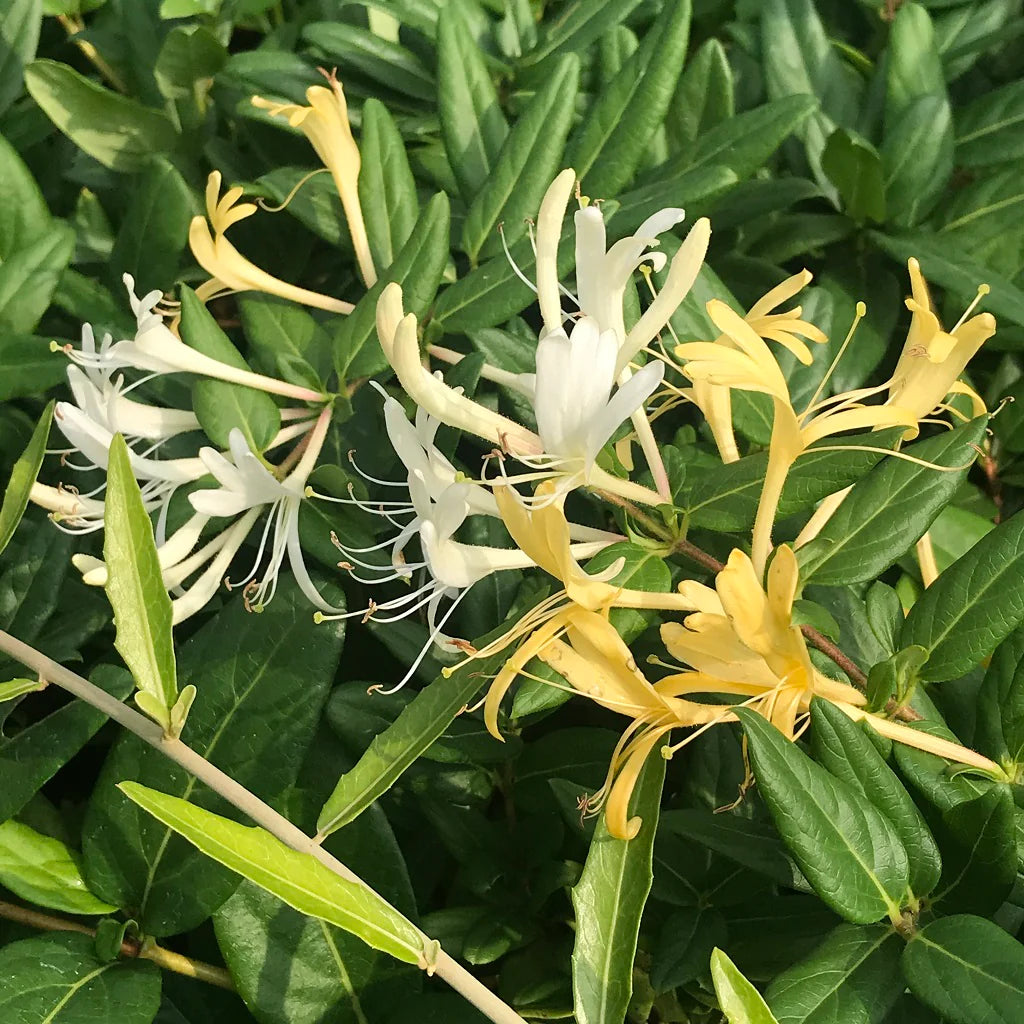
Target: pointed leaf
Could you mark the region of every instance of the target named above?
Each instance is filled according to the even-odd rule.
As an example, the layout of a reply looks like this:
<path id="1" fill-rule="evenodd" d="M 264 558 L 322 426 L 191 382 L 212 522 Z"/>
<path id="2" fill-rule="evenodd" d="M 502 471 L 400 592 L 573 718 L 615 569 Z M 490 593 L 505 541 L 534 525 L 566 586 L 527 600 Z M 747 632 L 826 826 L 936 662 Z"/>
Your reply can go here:
<path id="1" fill-rule="evenodd" d="M 721 1009 L 729 1024 L 779 1024 L 756 988 L 744 977 L 725 953 L 717 947 L 711 954 L 711 972 L 716 994 Z"/>
<path id="2" fill-rule="evenodd" d="M 24 451 L 13 466 L 0 509 L 0 553 L 7 547 L 28 506 L 31 490 L 36 481 L 45 453 L 55 402 L 51 401 L 46 407 Z"/>

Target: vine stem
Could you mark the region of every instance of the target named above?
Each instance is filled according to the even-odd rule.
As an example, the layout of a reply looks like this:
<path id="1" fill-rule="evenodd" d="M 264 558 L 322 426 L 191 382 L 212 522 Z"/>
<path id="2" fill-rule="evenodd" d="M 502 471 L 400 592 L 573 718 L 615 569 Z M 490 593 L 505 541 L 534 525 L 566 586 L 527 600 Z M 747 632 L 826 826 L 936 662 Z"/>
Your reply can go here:
<path id="1" fill-rule="evenodd" d="M 357 875 L 286 818 L 178 739 L 168 738 L 161 727 L 85 679 L 4 631 L 0 631 L 0 649 L 38 674 L 40 678 L 58 686 L 95 707 L 183 768 L 288 847 L 311 856 L 333 873 L 348 881 L 368 887 Z M 431 970 L 496 1024 L 526 1024 L 517 1013 L 443 950 L 439 950 Z"/>
<path id="2" fill-rule="evenodd" d="M 190 958 L 178 953 L 162 948 L 155 943 L 142 943 L 128 939 L 121 943 L 121 957 L 147 959 L 161 967 L 208 983 L 227 990 L 236 991 L 230 973 L 224 968 Z M 47 931 L 68 931 L 95 937 L 97 933 L 96 929 L 75 921 L 59 917 L 0 900 L 0 917 L 31 927 Z"/>

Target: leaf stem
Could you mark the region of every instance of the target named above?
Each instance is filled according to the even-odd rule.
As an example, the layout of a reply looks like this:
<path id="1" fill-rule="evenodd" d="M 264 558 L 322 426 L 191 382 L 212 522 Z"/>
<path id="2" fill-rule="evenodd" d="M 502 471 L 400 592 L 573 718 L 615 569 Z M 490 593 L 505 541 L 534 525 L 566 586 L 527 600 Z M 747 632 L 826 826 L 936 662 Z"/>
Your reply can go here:
<path id="1" fill-rule="evenodd" d="M 163 948 L 154 943 L 143 943 L 129 938 L 121 942 L 121 957 L 147 959 L 165 969 L 203 981 L 226 990 L 236 991 L 230 973 L 224 968 L 196 960 Z M 95 937 L 96 929 L 81 923 L 0 900 L 0 917 L 24 925 L 46 931 L 68 931 Z"/>
<path id="2" fill-rule="evenodd" d="M 309 855 L 340 877 L 361 885 L 366 883 L 296 826 L 225 773 L 202 757 L 179 739 L 168 738 L 160 727 L 90 682 L 4 631 L 0 631 L 0 649 L 47 680 L 90 704 L 178 764 L 290 848 Z M 526 1024 L 519 1015 L 444 951 L 440 949 L 429 972 L 436 974 L 496 1024 Z"/>

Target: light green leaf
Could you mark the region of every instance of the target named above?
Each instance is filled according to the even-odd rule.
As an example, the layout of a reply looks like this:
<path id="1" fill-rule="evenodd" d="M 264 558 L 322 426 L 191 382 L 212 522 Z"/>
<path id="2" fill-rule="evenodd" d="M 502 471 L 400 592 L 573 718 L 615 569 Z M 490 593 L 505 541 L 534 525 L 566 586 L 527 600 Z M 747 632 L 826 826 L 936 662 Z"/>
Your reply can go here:
<path id="1" fill-rule="evenodd" d="M 134 782 L 122 782 L 119 787 L 126 796 L 213 859 L 260 886 L 300 912 L 335 925 L 363 939 L 369 945 L 408 963 L 429 964 L 433 955 L 428 939 L 382 898 L 362 884 L 342 878 L 317 861 L 312 855 L 291 849 L 262 829 L 244 826 L 200 808 L 180 798 L 163 794 Z"/>
<path id="2" fill-rule="evenodd" d="M 489 257 L 501 248 L 496 227 L 503 222 L 507 241 L 514 242 L 526 234 L 525 219 L 536 215 L 545 192 L 561 166 L 562 151 L 574 111 L 579 78 L 579 60 L 572 56 L 566 56 L 560 60 L 520 116 L 505 142 L 488 177 L 479 190 L 467 212 L 462 234 L 462 246 L 474 264 L 482 252 Z"/>
<path id="3" fill-rule="evenodd" d="M 36 481 L 45 453 L 55 404 L 52 400 L 46 407 L 24 451 L 12 469 L 0 510 L 0 553 L 7 547 L 28 506 L 31 490 Z"/>
<path id="4" fill-rule="evenodd" d="M 893 22 L 889 43 L 886 67 L 886 118 L 891 121 L 908 109 L 918 98 L 928 95 L 945 96 L 946 86 L 941 60 L 935 40 L 932 22 L 927 10 L 919 3 L 906 3 L 901 5 Z"/>
<path id="5" fill-rule="evenodd" d="M 361 161 L 358 183 L 359 196 L 372 255 L 378 272 L 390 266 L 411 235 L 420 212 L 415 183 L 400 133 L 386 107 L 377 99 L 368 99 L 362 109 Z M 465 55 L 467 60 L 475 50 Z"/>
<path id="6" fill-rule="evenodd" d="M 0 206 L 0 259 L 6 259 L 20 249 L 26 248 L 45 235 L 51 224 L 51 216 L 38 184 L 16 149 L 0 134 L 0 181 L 4 182 L 5 201 Z"/>
<path id="7" fill-rule="evenodd" d="M 941 574 L 912 607 L 900 635 L 900 646 L 921 645 L 928 653 L 928 660 L 921 671 L 922 678 L 930 682 L 958 678 L 991 654 L 1002 640 L 1024 621 L 1024 514 L 1018 513 L 997 527 Z"/>
<path id="8" fill-rule="evenodd" d="M 24 67 L 35 55 L 40 33 L 43 11 L 41 0 L 0 0 L 0 114 L 4 113 L 21 92 L 22 80 Z"/>
<path id="9" fill-rule="evenodd" d="M 30 94 L 58 128 L 86 153 L 110 169 L 128 173 L 140 169 L 151 155 L 172 152 L 179 137 L 169 119 L 162 113 L 144 106 L 132 99 L 110 91 L 85 78 L 67 65 L 51 60 L 41 59 L 32 62 L 25 70 L 25 82 Z"/>
<path id="10" fill-rule="evenodd" d="M 471 35 L 460 4 L 453 2 L 442 6 L 437 29 L 438 79 L 438 115 L 446 154 L 464 199 L 468 202 L 475 197 L 494 168 L 509 129 L 482 52 Z"/>
<path id="11" fill-rule="evenodd" d="M 0 702 L 8 701 L 32 692 L 41 691 L 45 685 L 37 679 L 17 678 L 0 683 Z"/>
<path id="12" fill-rule="evenodd" d="M 81 874 L 77 856 L 63 843 L 14 820 L 0 823 L 0 884 L 31 903 L 72 914 L 99 915 L 115 912 L 117 908 L 100 900 L 90 892 Z"/>
<path id="13" fill-rule="evenodd" d="M 716 947 L 711 956 L 711 972 L 716 994 L 721 1009 L 729 1024 L 779 1024 L 758 991 L 741 973 L 725 953 Z"/>
<path id="14" fill-rule="evenodd" d="M 574 167 L 585 191 L 595 197 L 602 198 L 615 195 L 631 181 L 652 136 L 664 120 L 685 59 L 689 37 L 691 14 L 690 0 L 667 4 L 648 31 L 644 41 L 599 96 L 567 144 L 563 164 Z"/>
<path id="15" fill-rule="evenodd" d="M 611 838 L 603 819 L 596 828 L 580 880 L 571 892 L 576 918 L 576 937 L 572 959 L 575 1014 L 579 1024 L 622 1024 L 633 990 L 633 967 L 642 912 L 653 880 L 652 857 L 666 763 L 657 746 L 649 755 L 638 780 L 630 802 L 630 814 L 643 818 L 639 834 L 629 840 Z"/>
<path id="16" fill-rule="evenodd" d="M 48 231 L 25 248 L 18 250 L 0 264 L 0 331 L 26 335 L 33 331 L 49 305 L 62 275 L 71 259 L 75 242 L 74 232 L 68 225 L 54 222 Z"/>
<path id="17" fill-rule="evenodd" d="M 625 19 L 638 4 L 640 0 L 576 0 L 556 19 L 549 22 L 536 47 L 523 57 L 520 64 L 538 78 L 542 73 L 549 73 L 558 55 L 582 51 L 606 31 Z"/>
<path id="18" fill-rule="evenodd" d="M 114 1007 L 118 1024 L 152 1024 L 160 1005 L 161 983 L 160 972 L 156 965 L 145 960 L 103 962 L 96 956 L 94 937 L 82 933 L 51 933 L 10 943 L 0 950 L 0 1019 L 14 1023 L 79 1024 L 108 1020 Z"/>
<path id="19" fill-rule="evenodd" d="M 228 54 L 224 46 L 209 27 L 194 24 L 174 27 L 164 39 L 154 69 L 154 77 L 162 95 L 171 100 L 193 100 L 204 92 L 204 87 L 200 84 L 205 80 L 211 80 L 226 62 Z"/>
<path id="20" fill-rule="evenodd" d="M 935 920 L 913 936 L 902 956 L 903 972 L 911 992 L 943 1018 L 963 1024 L 1014 1024 L 1024 1018 L 1024 947 L 997 925 L 980 917 L 962 915 Z"/>
<path id="21" fill-rule="evenodd" d="M 858 792 L 832 776 L 759 715 L 748 709 L 737 709 L 750 747 L 750 761 L 759 787 L 778 830 L 804 874 L 821 899 L 837 913 L 853 923 L 872 923 L 897 912 L 909 882 L 907 854 L 890 822 Z"/>
<path id="22" fill-rule="evenodd" d="M 895 457 L 884 460 L 856 484 L 816 538 L 798 551 L 802 581 L 834 585 L 873 580 L 907 551 L 925 532 L 958 489 L 977 453 L 976 448 L 988 422 L 984 415 L 953 430 L 908 447 L 907 454 L 942 467 L 965 467 L 955 471 L 936 469 Z M 902 647 L 917 641 L 903 641 Z"/>
<path id="23" fill-rule="evenodd" d="M 247 386 L 196 376 L 192 382 L 193 409 L 204 432 L 219 448 L 228 449 L 230 431 L 236 428 L 241 430 L 251 450 L 260 455 L 279 431 L 281 422 L 279 409 L 270 395 Z M 236 368 L 248 370 L 249 366 L 206 307 L 189 287 L 181 285 L 181 337 L 189 346 L 210 357 Z"/>
<path id="24" fill-rule="evenodd" d="M 920 223 L 932 209 L 943 194 L 953 171 L 953 126 L 949 102 L 944 93 L 919 96 L 887 123 L 881 149 L 887 207 L 894 225 L 912 227 Z"/>
<path id="25" fill-rule="evenodd" d="M 131 671 L 139 691 L 149 697 L 145 711 L 169 732 L 170 714 L 178 695 L 172 627 L 171 599 L 164 585 L 151 523 L 134 476 L 127 446 L 122 435 L 116 434 L 110 448 L 105 506 L 104 555 L 108 573 L 106 591 L 113 610 L 116 633 L 115 645 Z"/>

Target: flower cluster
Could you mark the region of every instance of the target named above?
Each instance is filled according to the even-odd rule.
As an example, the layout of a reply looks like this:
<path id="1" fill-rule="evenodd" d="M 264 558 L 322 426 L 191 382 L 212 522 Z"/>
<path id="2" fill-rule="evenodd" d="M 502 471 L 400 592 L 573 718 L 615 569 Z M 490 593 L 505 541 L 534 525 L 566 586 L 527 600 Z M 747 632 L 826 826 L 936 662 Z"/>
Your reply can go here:
<path id="1" fill-rule="evenodd" d="M 68 348 L 71 400 L 57 405 L 56 422 L 68 443 L 61 464 L 92 482 L 86 488 L 35 486 L 33 496 L 64 530 L 83 533 L 103 528 L 106 455 L 115 432 L 124 435 L 145 506 L 155 517 L 160 565 L 178 623 L 209 602 L 251 537 L 256 550 L 250 568 L 228 586 L 242 586 L 247 607 L 258 611 L 273 598 L 285 559 L 319 620 L 354 616 L 386 623 L 421 613 L 428 626 L 428 641 L 396 688 L 410 679 L 433 644 L 458 658 L 446 674 L 494 657 L 498 667 L 484 702 L 485 725 L 498 737 L 501 701 L 535 658 L 550 667 L 567 689 L 629 719 L 600 792 L 585 802 L 589 812 L 604 808 L 610 834 L 629 839 L 641 825 L 629 812 L 630 796 L 643 765 L 657 747 L 666 758 L 705 729 L 735 719 L 737 707 L 753 708 L 793 740 L 800 735 L 816 696 L 892 738 L 985 769 L 986 759 L 868 710 L 861 690 L 816 668 L 793 612 L 801 583 L 793 546 L 773 546 L 773 527 L 786 478 L 801 455 L 846 432 L 898 427 L 909 440 L 958 393 L 983 412 L 982 400 L 960 379 L 969 359 L 996 327 L 990 314 L 966 315 L 948 333 L 941 328 L 917 262 L 911 260 L 911 328 L 894 373 L 883 385 L 838 394 L 827 391 L 832 372 L 854 337 L 853 327 L 811 399 L 798 410 L 774 345 L 807 366 L 829 339 L 795 307 L 784 308 L 812 278 L 806 270 L 780 283 L 744 314 L 722 295 L 705 304 L 714 337 L 678 339 L 673 320 L 701 272 L 712 231 L 707 218 L 695 220 L 668 260 L 660 239 L 685 219 L 682 209 L 663 208 L 611 245 L 601 206 L 582 197 L 572 168 L 554 178 L 534 224 L 535 273 L 511 266 L 537 296 L 539 318 L 531 373 L 486 364 L 480 374 L 525 401 L 530 413 L 520 422 L 447 382 L 428 362 L 458 363 L 462 354 L 437 346 L 421 347 L 421 324 L 404 309 L 400 283 L 384 285 L 376 305 L 377 338 L 405 402 L 377 381 L 386 433 L 400 471 L 396 480 L 351 464 L 363 480 L 344 496 L 316 491 L 309 482 L 332 428 L 332 395 L 222 363 L 191 348 L 157 291 L 139 298 L 126 277 L 137 328 L 133 338 L 116 341 L 83 328 L 81 348 Z M 774 407 L 767 466 L 748 552 L 738 545 L 710 585 L 688 578 L 667 594 L 619 586 L 622 559 L 590 572 L 585 561 L 626 537 L 619 532 L 572 522 L 565 513 L 582 491 L 598 501 L 608 526 L 621 509 L 631 529 L 657 520 L 675 523 L 671 482 L 653 424 L 684 402 L 700 415 L 726 464 L 740 457 L 731 411 L 737 390 L 767 395 Z M 211 279 L 196 291 L 202 302 L 235 291 L 258 290 L 341 316 L 354 305 L 289 283 L 252 264 L 225 236 L 233 224 L 258 212 L 214 173 L 207 187 L 207 217 L 196 217 L 189 232 L 193 253 Z M 360 277 L 367 288 L 377 280 L 356 189 L 360 163 L 341 86 L 333 76 L 307 92 L 308 106 L 253 99 L 254 105 L 305 134 L 334 181 L 349 223 Z M 212 378 L 275 395 L 283 427 L 263 450 L 254 450 L 242 429 L 231 430 L 226 452 L 209 445 L 196 412 L 127 396 L 169 373 Z M 298 526 L 304 503 L 311 501 L 345 504 L 389 534 L 368 545 L 332 534 L 343 569 L 363 587 L 382 587 L 385 596 L 353 611 L 326 602 L 306 569 Z M 455 609 L 475 584 L 496 573 L 535 568 L 553 577 L 559 587 L 481 649 L 452 634 Z M 673 664 L 653 659 L 670 673 L 651 682 L 614 626 L 610 612 L 624 607 L 662 613 L 661 640 Z M 459 430 L 479 456 L 476 470 L 461 470 L 437 441 L 441 425 Z M 559 250 L 573 198 L 573 286 L 558 280 Z M 469 542 L 466 523 L 485 516 L 505 539 L 492 546 Z M 100 560 L 80 554 L 74 559 L 86 582 L 102 586 L 107 570 Z M 662 283 L 642 309 L 632 300 L 636 271 Z M 824 500 L 796 546 L 813 534 L 844 498 L 842 492 Z M 686 538 L 679 533 L 642 538 L 670 555 Z M 644 455 L 640 472 L 633 466 L 632 445 Z M 688 730 L 674 746 L 669 734 Z M 181 517 L 179 493 L 191 514 Z"/>

